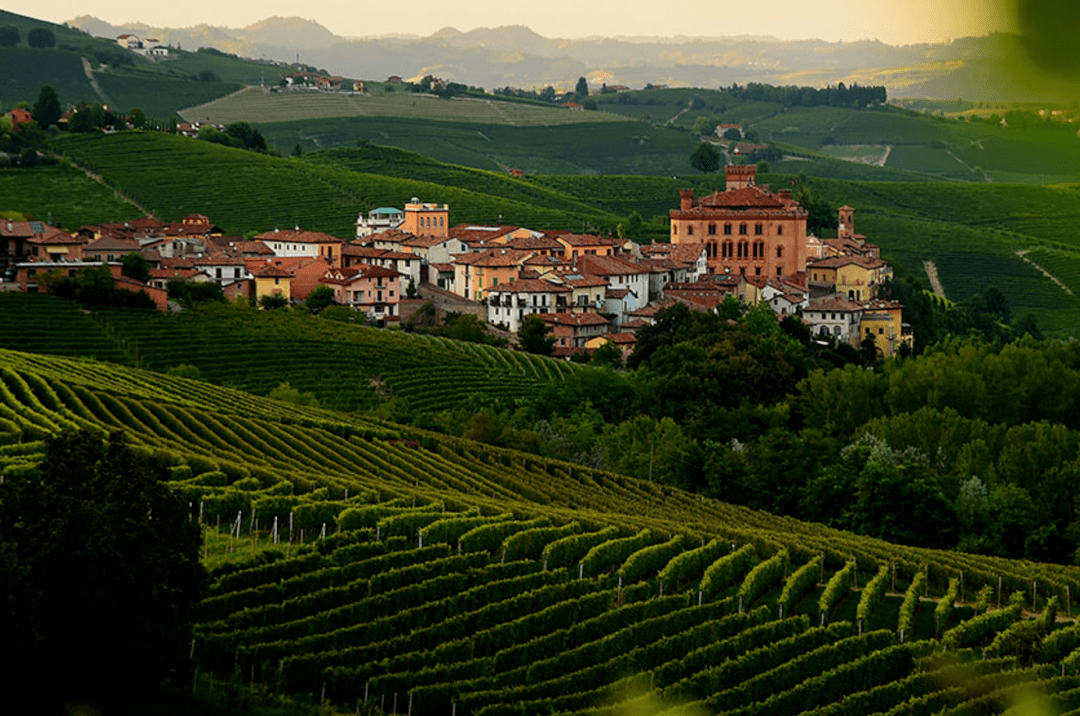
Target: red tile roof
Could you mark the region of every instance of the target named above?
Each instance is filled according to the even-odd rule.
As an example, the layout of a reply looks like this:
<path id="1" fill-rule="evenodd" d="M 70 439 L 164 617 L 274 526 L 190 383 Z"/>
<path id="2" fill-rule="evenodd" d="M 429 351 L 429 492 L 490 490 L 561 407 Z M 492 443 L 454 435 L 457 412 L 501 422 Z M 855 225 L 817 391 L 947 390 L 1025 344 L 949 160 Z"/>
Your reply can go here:
<path id="1" fill-rule="evenodd" d="M 318 244 L 333 243 L 338 244 L 345 243 L 345 240 L 320 232 L 301 230 L 276 230 L 269 232 L 265 232 L 254 237 L 257 241 L 276 241 L 291 243 L 313 243 Z"/>

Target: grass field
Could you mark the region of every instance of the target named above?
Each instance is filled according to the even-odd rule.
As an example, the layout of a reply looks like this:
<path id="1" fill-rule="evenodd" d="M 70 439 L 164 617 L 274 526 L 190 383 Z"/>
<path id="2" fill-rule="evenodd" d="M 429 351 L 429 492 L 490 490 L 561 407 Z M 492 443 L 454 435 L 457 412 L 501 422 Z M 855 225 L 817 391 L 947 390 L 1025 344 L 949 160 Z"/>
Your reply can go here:
<path id="1" fill-rule="evenodd" d="M 620 121 L 621 117 L 605 113 L 572 111 L 560 108 L 466 97 L 443 100 L 433 96 L 406 92 L 371 95 L 317 92 L 313 91 L 271 92 L 258 87 L 249 87 L 243 92 L 207 105 L 193 106 L 180 112 L 187 121 L 204 120 L 225 124 L 236 121 L 244 121 L 264 123 L 339 117 L 392 117 L 486 124 L 504 124 L 512 126 L 543 126 L 595 122 Z"/>
<path id="2" fill-rule="evenodd" d="M 0 47 L 0 66 L 5 68 L 16 67 L 20 68 L 19 72 L 0 71 L 0 100 L 5 112 L 22 100 L 34 104 L 42 86 L 49 84 L 56 90 L 61 104 L 100 101 L 84 72 L 79 54 L 73 51 L 32 49 L 24 46 Z"/>
<path id="3" fill-rule="evenodd" d="M 50 221 L 55 225 L 72 231 L 82 225 L 124 220 L 139 217 L 142 213 L 129 203 L 117 197 L 113 190 L 88 178 L 85 173 L 69 166 L 56 165 L 25 169 L 9 169 L 0 171 L 0 209 L 16 211 L 39 220 Z"/>

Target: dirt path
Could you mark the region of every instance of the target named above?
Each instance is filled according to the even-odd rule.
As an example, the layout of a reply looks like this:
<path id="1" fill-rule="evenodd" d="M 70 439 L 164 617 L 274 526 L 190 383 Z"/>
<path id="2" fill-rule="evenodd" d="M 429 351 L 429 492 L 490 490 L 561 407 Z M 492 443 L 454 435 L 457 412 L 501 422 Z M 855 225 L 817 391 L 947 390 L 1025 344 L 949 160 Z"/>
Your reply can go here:
<path id="1" fill-rule="evenodd" d="M 932 288 L 935 294 L 942 299 L 946 299 L 945 291 L 940 281 L 936 266 L 932 261 L 926 260 L 924 263 L 924 268 Z"/>
<path id="2" fill-rule="evenodd" d="M 103 104 L 107 106 L 112 104 L 108 97 L 103 91 L 97 81 L 89 61 L 86 57 L 81 57 L 82 64 L 84 73 L 88 79 L 92 87 L 101 100 Z"/>
<path id="3" fill-rule="evenodd" d="M 969 165 L 961 159 L 950 150 L 946 152 L 956 161 L 966 168 L 969 172 L 981 174 L 985 182 L 992 183 L 993 180 L 983 171 L 975 168 Z"/>
<path id="4" fill-rule="evenodd" d="M 675 115 L 668 120 L 665 124 L 672 124 L 681 116 L 691 109 L 688 107 L 683 109 Z"/>
<path id="5" fill-rule="evenodd" d="M 1069 295 L 1074 295 L 1074 292 L 1058 278 L 1052 274 L 1042 266 L 1027 257 L 1028 249 L 1016 250 L 1016 255 L 1026 262 L 1034 267 L 1058 286 Z"/>
<path id="6" fill-rule="evenodd" d="M 151 212 L 132 198 L 107 183 L 103 177 L 84 166 L 80 165 L 69 159 L 71 166 L 85 173 L 88 177 L 112 190 L 117 197 L 133 206 L 146 216 L 151 218 L 155 218 Z"/>
<path id="7" fill-rule="evenodd" d="M 881 156 L 877 162 L 877 166 L 884 167 L 887 161 L 892 149 L 892 145 L 885 145 L 885 153 Z"/>

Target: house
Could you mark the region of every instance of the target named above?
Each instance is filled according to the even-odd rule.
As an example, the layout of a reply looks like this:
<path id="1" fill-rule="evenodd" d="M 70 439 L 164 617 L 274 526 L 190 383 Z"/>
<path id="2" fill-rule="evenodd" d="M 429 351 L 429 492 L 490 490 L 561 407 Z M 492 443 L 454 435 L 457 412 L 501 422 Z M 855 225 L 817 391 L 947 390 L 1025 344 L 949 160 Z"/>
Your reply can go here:
<path id="1" fill-rule="evenodd" d="M 551 280 L 560 282 L 571 290 L 568 309 L 571 312 L 598 312 L 603 308 L 608 286 L 607 280 L 597 276 L 589 276 L 577 273 L 567 273 L 559 275 Z"/>
<path id="2" fill-rule="evenodd" d="M 813 334 L 817 336 L 832 336 L 836 342 L 858 343 L 860 333 L 860 325 L 865 305 L 841 298 L 831 298 L 810 304 L 803 310 L 803 318 L 811 328 Z"/>
<path id="3" fill-rule="evenodd" d="M 54 238 L 61 241 L 60 233 L 66 235 L 62 230 L 40 221 L 31 221 L 17 222 L 0 218 L 0 269 L 9 269 L 31 257 L 33 246 L 29 243 L 31 239 L 44 238 Z"/>
<path id="4" fill-rule="evenodd" d="M 586 343 L 593 339 L 608 334 L 611 323 L 608 319 L 596 313 L 547 313 L 538 315 L 549 328 L 556 339 L 555 348 L 555 354 L 567 356 L 586 348 Z"/>
<path id="5" fill-rule="evenodd" d="M 669 283 L 664 290 L 664 296 L 671 298 L 678 299 L 688 305 L 694 305 L 697 309 L 715 310 L 728 296 L 737 295 L 737 287 L 723 284 L 712 281 L 697 281 L 691 282 Z"/>
<path id="6" fill-rule="evenodd" d="M 627 289 L 629 293 L 623 295 L 626 311 L 634 311 L 648 302 L 650 269 L 620 257 L 613 256 L 585 255 L 578 257 L 575 265 L 579 273 L 606 279 L 608 284 L 606 296 L 612 296 L 612 289 Z"/>
<path id="7" fill-rule="evenodd" d="M 889 357 L 896 355 L 904 344 L 910 350 L 913 346 L 914 337 L 910 325 L 902 323 L 902 313 L 903 305 L 897 301 L 874 299 L 865 304 L 859 327 L 859 333 L 864 339 L 872 336 L 880 356 Z"/>
<path id="8" fill-rule="evenodd" d="M 340 91 L 342 87 L 343 78 L 336 76 L 319 76 L 316 80 L 316 88 L 322 91 Z"/>
<path id="9" fill-rule="evenodd" d="M 140 242 L 135 239 L 119 238 L 109 235 L 105 235 L 84 245 L 82 249 L 83 258 L 88 261 L 110 262 L 119 261 L 122 256 L 134 252 L 139 252 L 141 248 Z"/>
<path id="10" fill-rule="evenodd" d="M 368 246 L 359 246 L 355 244 L 349 244 L 342 248 L 342 267 L 349 267 L 363 265 L 379 266 L 393 270 L 402 275 L 403 280 L 406 284 L 410 281 L 415 285 L 419 285 L 422 280 L 422 261 L 419 255 L 409 252 L 386 250 Z"/>
<path id="11" fill-rule="evenodd" d="M 791 196 L 791 190 L 782 190 L 774 194 L 769 189 L 755 185 L 756 167 L 752 165 L 729 165 L 726 169 L 727 189 L 696 200 L 692 189 L 680 191 L 680 207 L 670 211 L 671 244 L 690 244 L 705 243 L 709 274 L 734 273 L 746 276 L 785 277 L 793 279 L 806 271 L 806 222 L 808 214 Z"/>
<path id="12" fill-rule="evenodd" d="M 517 278 L 523 262 L 534 254 L 530 252 L 503 248 L 460 254 L 452 256 L 455 269 L 453 292 L 470 300 L 482 301 L 486 297 L 488 290 L 503 283 L 508 283 Z"/>
<path id="13" fill-rule="evenodd" d="M 569 287 L 538 279 L 516 279 L 489 289 L 487 293 L 487 322 L 496 325 L 505 325 L 510 332 L 517 333 L 524 318 L 529 315 L 564 311 L 568 309 L 569 303 L 568 299 L 573 290 Z"/>
<path id="14" fill-rule="evenodd" d="M 276 229 L 271 232 L 266 232 L 255 236 L 254 240 L 263 242 L 274 251 L 275 256 L 288 258 L 297 257 L 320 257 L 324 259 L 332 266 L 340 266 L 341 250 L 345 243 L 342 239 L 320 232 L 300 230 L 298 226 L 295 230 L 287 230 L 283 231 Z"/>
<path id="15" fill-rule="evenodd" d="M 363 213 L 359 214 L 356 223 L 356 238 L 359 239 L 400 227 L 404 220 L 404 211 L 391 207 L 381 207 L 368 211 L 366 218 Z"/>
<path id="16" fill-rule="evenodd" d="M 254 300 L 258 304 L 264 296 L 282 296 L 288 301 L 292 300 L 291 290 L 292 274 L 284 269 L 271 263 L 254 266 L 252 272 L 255 282 Z"/>
<path id="17" fill-rule="evenodd" d="M 137 51 L 142 47 L 142 43 L 138 37 L 132 34 L 122 34 L 117 37 L 116 43 L 121 47 L 130 50 Z"/>
<path id="18" fill-rule="evenodd" d="M 169 280 L 180 279 L 200 283 L 209 282 L 214 280 L 203 270 L 192 268 L 182 268 L 178 266 L 170 266 L 172 267 L 152 268 L 150 271 L 150 276 L 149 285 L 160 289 L 167 289 Z"/>
<path id="19" fill-rule="evenodd" d="M 708 273 L 708 262 L 704 243 L 689 243 L 677 244 L 656 242 L 640 247 L 641 255 L 645 258 L 652 259 L 661 258 L 669 260 L 686 271 L 684 282 L 695 282 Z"/>
<path id="20" fill-rule="evenodd" d="M 628 313 L 638 307 L 640 297 L 631 289 L 623 287 L 619 288 L 614 288 L 609 285 L 605 292 L 602 313 L 612 316 L 612 322 L 614 326 L 624 327 L 628 318 Z M 640 302 L 644 306 L 644 301 Z"/>
<path id="21" fill-rule="evenodd" d="M 6 113 L 11 121 L 13 130 L 17 130 L 23 124 L 33 121 L 34 117 L 30 111 L 20 108 L 15 108 Z"/>
<path id="22" fill-rule="evenodd" d="M 320 281 L 334 290 L 335 302 L 362 311 L 374 320 L 400 320 L 401 283 L 402 277 L 398 272 L 379 266 L 362 265 L 346 268 L 335 268 L 327 270 Z"/>
<path id="23" fill-rule="evenodd" d="M 215 254 L 192 259 L 193 268 L 204 272 L 210 279 L 215 281 L 224 287 L 232 283 L 245 280 L 249 275 L 243 258 L 239 256 L 231 257 L 222 253 Z"/>
<path id="24" fill-rule="evenodd" d="M 23 292 L 36 293 L 44 287 L 39 282 L 40 277 L 46 274 L 55 275 L 63 275 L 69 278 L 73 278 L 79 270 L 89 268 L 98 268 L 102 266 L 102 262 L 90 260 L 82 261 L 64 261 L 54 262 L 46 261 L 17 263 L 14 267 L 15 271 L 15 280 Z M 122 275 L 122 265 L 118 262 L 111 262 L 104 264 L 115 280 Z"/>
<path id="25" fill-rule="evenodd" d="M 881 259 L 857 255 L 842 255 L 815 261 L 807 266 L 807 276 L 810 287 L 818 292 L 836 293 L 852 301 L 866 301 L 876 297 L 885 283 L 891 280 L 893 275 L 892 267 Z"/>
<path id="26" fill-rule="evenodd" d="M 581 256 L 612 256 L 619 253 L 623 242 L 618 239 L 610 237 L 606 238 L 587 234 L 562 233 L 564 234 L 553 234 L 553 238 L 562 245 L 566 256 L 572 259 Z"/>
<path id="27" fill-rule="evenodd" d="M 26 241 L 29 251 L 31 261 L 81 261 L 83 257 L 83 248 L 88 242 L 79 236 L 73 236 L 53 227 L 48 227 L 42 234 L 33 236 Z"/>

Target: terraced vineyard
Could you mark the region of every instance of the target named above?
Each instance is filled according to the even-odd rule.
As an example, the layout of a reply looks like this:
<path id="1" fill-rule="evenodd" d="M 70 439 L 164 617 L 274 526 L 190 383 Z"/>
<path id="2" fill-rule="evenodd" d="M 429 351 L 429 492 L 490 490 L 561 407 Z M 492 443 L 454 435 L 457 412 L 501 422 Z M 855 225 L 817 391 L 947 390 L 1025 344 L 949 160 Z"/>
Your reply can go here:
<path id="1" fill-rule="evenodd" d="M 343 708 L 372 707 L 401 714 L 616 714 L 626 709 L 681 705 L 679 711 L 747 714 L 1004 713 L 1029 692 L 1061 713 L 1080 708 L 1080 630 L 1070 620 L 1080 569 L 902 547 L 696 497 L 643 481 L 340 414 L 281 404 L 234 390 L 92 361 L 0 350 L 0 479 L 25 480 L 42 454 L 42 436 L 63 428 L 123 429 L 137 449 L 152 451 L 169 465 L 174 484 L 206 531 L 207 551 L 225 559 L 201 608 L 193 652 L 201 673 L 221 679 L 237 674 L 279 692 L 307 693 Z"/>
<path id="2" fill-rule="evenodd" d="M 376 409 L 375 381 L 382 381 L 392 396 L 406 400 L 411 409 L 431 412 L 455 407 L 462 400 L 509 401 L 534 395 L 542 386 L 582 369 L 577 365 L 528 354 L 438 338 L 309 319 L 298 315 L 266 313 L 223 306 L 175 314 L 107 309 L 88 314 L 73 304 L 45 295 L 10 293 L 0 295 L 0 346 L 60 355 L 91 357 L 161 371 L 183 364 L 196 366 L 205 380 L 262 395 L 284 381 L 300 391 L 313 393 L 323 406 L 340 410 Z"/>
<path id="3" fill-rule="evenodd" d="M 561 229 L 589 223 L 599 227 L 613 227 L 620 217 L 598 210 L 551 208 L 430 182 L 360 173 L 336 166 L 273 157 L 173 135 L 131 132 L 108 135 L 67 136 L 55 141 L 56 149 L 103 176 L 107 183 L 131 197 L 160 218 L 175 221 L 192 212 L 204 213 L 231 234 L 297 225 L 347 238 L 354 234 L 356 213 L 381 206 L 404 205 L 412 196 L 451 204 L 454 223 L 500 223 L 505 223 Z"/>

